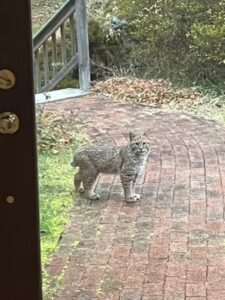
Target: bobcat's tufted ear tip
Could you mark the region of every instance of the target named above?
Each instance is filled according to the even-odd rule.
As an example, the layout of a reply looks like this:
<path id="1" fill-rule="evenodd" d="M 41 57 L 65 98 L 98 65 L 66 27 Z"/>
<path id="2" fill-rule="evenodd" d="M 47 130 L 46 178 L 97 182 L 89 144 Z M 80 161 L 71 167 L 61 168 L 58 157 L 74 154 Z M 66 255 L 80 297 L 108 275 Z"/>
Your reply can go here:
<path id="1" fill-rule="evenodd" d="M 148 137 L 145 131 L 143 134 L 143 136 Z"/>
<path id="2" fill-rule="evenodd" d="M 131 132 L 129 134 L 130 141 L 132 141 L 135 136 L 135 134 Z"/>

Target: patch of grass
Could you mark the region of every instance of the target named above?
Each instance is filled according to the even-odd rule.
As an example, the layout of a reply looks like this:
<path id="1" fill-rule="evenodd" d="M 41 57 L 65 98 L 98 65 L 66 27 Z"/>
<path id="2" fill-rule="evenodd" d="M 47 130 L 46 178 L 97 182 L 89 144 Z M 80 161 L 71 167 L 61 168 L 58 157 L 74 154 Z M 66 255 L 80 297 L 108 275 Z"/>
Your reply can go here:
<path id="1" fill-rule="evenodd" d="M 56 248 L 63 230 L 68 220 L 68 214 L 73 205 L 73 198 L 70 193 L 73 189 L 73 178 L 74 170 L 70 167 L 71 155 L 71 151 L 67 150 L 66 152 L 56 155 L 47 152 L 39 154 L 39 172 L 40 214 L 41 232 L 42 264 L 45 265 L 50 255 Z"/>
<path id="2" fill-rule="evenodd" d="M 36 116 L 37 124 L 38 161 L 39 167 L 39 188 L 40 210 L 41 250 L 43 277 L 43 286 L 44 294 L 49 294 L 49 290 L 52 290 L 57 284 L 63 274 L 56 278 L 49 278 L 45 268 L 47 262 L 57 247 L 65 227 L 69 220 L 70 212 L 74 204 L 73 183 L 74 170 L 70 165 L 72 161 L 74 150 L 87 141 L 80 124 L 78 125 L 73 113 L 67 114 L 66 116 L 61 113 L 46 111 L 44 108 L 38 111 Z M 75 249 L 79 245 L 79 241 L 74 244 Z"/>

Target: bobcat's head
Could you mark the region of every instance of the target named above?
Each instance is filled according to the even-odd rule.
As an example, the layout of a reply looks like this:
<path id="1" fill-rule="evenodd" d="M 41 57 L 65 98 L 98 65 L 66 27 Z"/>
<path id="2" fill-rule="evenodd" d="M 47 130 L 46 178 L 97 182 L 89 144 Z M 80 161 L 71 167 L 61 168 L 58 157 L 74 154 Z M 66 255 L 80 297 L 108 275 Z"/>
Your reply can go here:
<path id="1" fill-rule="evenodd" d="M 150 142 L 148 138 L 145 133 L 143 135 L 131 133 L 128 135 L 130 136 L 130 140 L 129 144 L 132 152 L 133 153 L 137 156 L 147 156 L 150 150 Z"/>

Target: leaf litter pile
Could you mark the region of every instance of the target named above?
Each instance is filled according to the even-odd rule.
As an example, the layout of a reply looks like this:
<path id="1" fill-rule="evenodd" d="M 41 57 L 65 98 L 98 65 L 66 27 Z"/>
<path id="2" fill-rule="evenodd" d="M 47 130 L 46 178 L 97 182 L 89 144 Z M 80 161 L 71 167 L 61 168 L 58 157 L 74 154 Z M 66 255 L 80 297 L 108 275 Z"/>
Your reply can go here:
<path id="1" fill-rule="evenodd" d="M 196 89 L 183 89 L 175 87 L 168 81 L 161 79 L 156 80 L 156 79 L 147 80 L 143 79 L 119 78 L 110 78 L 105 81 L 96 82 L 92 90 L 96 93 L 104 95 L 108 97 L 112 97 L 116 100 L 137 104 L 146 104 L 152 107 L 160 107 L 164 105 L 182 105 L 182 103 L 199 104 L 201 101 L 202 96 L 201 92 Z"/>
<path id="2" fill-rule="evenodd" d="M 203 94 L 200 87 L 191 88 L 187 89 L 174 86 L 171 82 L 161 79 L 142 79 L 123 77 L 114 77 L 103 81 L 98 81 L 93 85 L 92 92 L 110 98 L 114 101 L 119 101 L 134 104 L 138 104 L 147 105 L 153 109 L 158 108 L 167 111 L 180 111 L 192 114 L 206 118 L 213 119 L 223 123 L 225 123 L 225 94 L 217 97 L 212 94 Z"/>
<path id="3" fill-rule="evenodd" d="M 58 154 L 59 152 L 64 151 L 66 147 L 75 147 L 85 142 L 87 138 L 83 130 L 83 125 L 76 121 L 76 117 L 72 111 L 66 115 L 62 113 L 54 111 L 49 111 L 42 109 L 37 111 L 36 115 L 37 133 L 37 147 L 40 152 L 48 151 L 54 154 Z"/>

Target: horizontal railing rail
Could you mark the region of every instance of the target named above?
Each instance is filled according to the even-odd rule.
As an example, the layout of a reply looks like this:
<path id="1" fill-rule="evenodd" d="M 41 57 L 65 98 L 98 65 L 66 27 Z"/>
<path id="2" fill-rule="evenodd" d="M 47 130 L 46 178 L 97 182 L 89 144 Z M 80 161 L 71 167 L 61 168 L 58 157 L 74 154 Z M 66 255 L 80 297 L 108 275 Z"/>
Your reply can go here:
<path id="1" fill-rule="evenodd" d="M 33 50 L 35 51 L 59 28 L 75 11 L 75 0 L 68 0 L 61 8 L 42 28 L 34 37 L 33 40 Z"/>
<path id="2" fill-rule="evenodd" d="M 34 74 L 35 92 L 37 93 L 46 92 L 54 89 L 59 82 L 67 75 L 77 67 L 79 67 L 79 84 L 81 89 L 88 89 L 90 82 L 90 67 L 88 41 L 86 8 L 84 0 L 68 0 L 61 8 L 42 28 L 33 38 L 34 68 Z"/>

